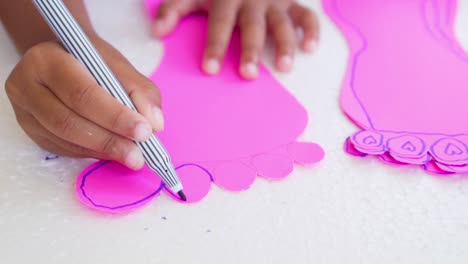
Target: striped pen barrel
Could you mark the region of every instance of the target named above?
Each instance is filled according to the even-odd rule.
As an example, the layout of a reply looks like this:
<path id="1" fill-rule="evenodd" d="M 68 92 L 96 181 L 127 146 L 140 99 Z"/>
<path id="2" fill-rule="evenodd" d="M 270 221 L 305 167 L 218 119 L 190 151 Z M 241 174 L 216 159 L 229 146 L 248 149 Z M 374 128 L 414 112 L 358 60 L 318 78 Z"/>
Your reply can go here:
<path id="1" fill-rule="evenodd" d="M 124 105 L 137 112 L 136 108 L 120 83 L 94 47 L 65 5 L 61 0 L 32 0 L 49 26 L 54 32 L 69 52 L 85 66 L 94 77 L 100 86 L 107 90 L 111 95 Z M 146 164 L 161 177 L 165 184 L 184 201 L 187 199 L 182 191 L 183 187 L 177 175 L 167 152 L 155 135 L 152 135 L 146 142 L 136 142 L 144 157 Z"/>

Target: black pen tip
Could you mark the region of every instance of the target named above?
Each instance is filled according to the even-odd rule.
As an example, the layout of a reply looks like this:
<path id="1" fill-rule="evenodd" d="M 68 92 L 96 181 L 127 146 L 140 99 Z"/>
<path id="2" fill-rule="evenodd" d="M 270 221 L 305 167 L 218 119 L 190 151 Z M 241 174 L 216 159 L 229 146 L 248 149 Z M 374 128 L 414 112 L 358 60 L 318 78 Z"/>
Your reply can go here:
<path id="1" fill-rule="evenodd" d="M 185 195 L 183 191 L 179 191 L 178 194 L 181 200 L 183 201 L 187 201 L 186 195 Z"/>

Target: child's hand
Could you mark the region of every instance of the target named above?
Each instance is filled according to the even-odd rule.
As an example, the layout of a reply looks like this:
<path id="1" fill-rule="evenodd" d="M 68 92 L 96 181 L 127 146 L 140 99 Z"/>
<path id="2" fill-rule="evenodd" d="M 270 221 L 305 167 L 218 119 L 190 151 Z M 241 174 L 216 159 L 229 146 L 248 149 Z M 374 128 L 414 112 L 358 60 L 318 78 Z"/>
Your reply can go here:
<path id="1" fill-rule="evenodd" d="M 258 61 L 263 48 L 267 31 L 272 35 L 276 50 L 276 66 L 278 70 L 289 71 L 292 67 L 295 49 L 297 45 L 296 34 L 296 28 L 303 30 L 302 49 L 312 52 L 317 44 L 319 31 L 317 19 L 313 12 L 292 0 L 168 0 L 159 7 L 158 14 L 154 27 L 155 34 L 159 37 L 164 36 L 174 29 L 180 19 L 191 12 L 202 10 L 209 11 L 209 26 L 206 49 L 202 65 L 205 72 L 209 74 L 215 74 L 220 70 L 220 66 L 234 27 L 239 26 L 241 32 L 242 46 L 240 73 L 244 78 L 251 79 L 256 78 L 258 74 Z"/>
<path id="2" fill-rule="evenodd" d="M 144 162 L 141 152 L 131 140 L 143 141 L 151 135 L 153 129 L 158 130 L 162 129 L 163 123 L 162 113 L 160 109 L 160 97 L 156 88 L 153 83 L 138 73 L 122 55 L 108 44 L 99 38 L 94 38 L 96 47 L 110 66 L 128 92 L 133 101 L 142 115 L 132 111 L 121 104 L 103 89 L 97 83 L 90 73 L 71 55 L 64 50 L 57 42 L 46 42 L 35 46 L 28 51 L 10 75 L 6 83 L 6 91 L 15 111 L 18 122 L 27 134 L 40 146 L 52 152 L 63 155 L 79 157 L 91 157 L 118 161 L 133 169 L 138 169 L 143 166 Z"/>

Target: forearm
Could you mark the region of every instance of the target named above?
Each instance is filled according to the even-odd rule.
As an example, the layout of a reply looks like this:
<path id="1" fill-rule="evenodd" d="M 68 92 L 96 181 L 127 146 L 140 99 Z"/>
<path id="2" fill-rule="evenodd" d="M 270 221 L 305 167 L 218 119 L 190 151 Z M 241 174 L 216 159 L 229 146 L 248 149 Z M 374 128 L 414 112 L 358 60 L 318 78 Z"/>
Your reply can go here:
<path id="1" fill-rule="evenodd" d="M 39 43 L 55 39 L 55 36 L 43 19 L 33 4 L 32 0 L 0 0 L 0 18 L 16 47 L 18 51 L 22 54 L 28 50 L 31 47 Z M 95 34 L 95 33 L 86 10 L 83 0 L 63 0 L 79 23 L 88 34 Z"/>

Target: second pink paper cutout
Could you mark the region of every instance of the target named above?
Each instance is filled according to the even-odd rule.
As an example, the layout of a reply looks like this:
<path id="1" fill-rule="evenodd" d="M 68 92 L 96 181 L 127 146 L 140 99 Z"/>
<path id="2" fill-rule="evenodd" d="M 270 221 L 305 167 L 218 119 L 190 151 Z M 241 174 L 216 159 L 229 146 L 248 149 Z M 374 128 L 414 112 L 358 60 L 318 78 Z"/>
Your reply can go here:
<path id="1" fill-rule="evenodd" d="M 189 202 L 198 202 L 209 192 L 212 182 L 226 190 L 239 191 L 248 189 L 258 175 L 271 179 L 282 179 L 293 171 L 293 163 L 308 164 L 320 161 L 325 154 L 318 144 L 296 141 L 307 125 L 307 115 L 305 110 L 294 97 L 277 82 L 262 65 L 259 78 L 254 82 L 242 80 L 237 74 L 239 55 L 239 35 L 235 33 L 229 47 L 221 73 L 213 78 L 202 73 L 199 66 L 201 61 L 208 20 L 203 16 L 194 16 L 184 19 L 174 32 L 163 40 L 165 51 L 161 65 L 151 77 L 160 88 L 163 99 L 163 107 L 165 115 L 165 131 L 157 134 L 170 154 L 185 189 Z M 150 201 L 164 190 L 174 199 L 179 200 L 167 190 L 156 175 L 147 168 L 137 172 L 131 171 L 114 162 L 101 161 L 91 165 L 80 174 L 77 180 L 77 191 L 80 201 L 95 209 L 113 212 L 124 212 L 141 206 Z M 147 7 L 153 16 L 160 1 L 156 0 L 147 0 Z"/>
<path id="2" fill-rule="evenodd" d="M 468 74 L 468 57 L 456 40 L 453 29 L 457 2 L 453 0 L 360 0 L 356 1 L 340 0 L 322 0 L 326 11 L 342 31 L 350 46 L 350 57 L 348 67 L 341 94 L 341 105 L 344 111 L 362 130 L 349 138 L 346 145 L 348 152 L 357 155 L 379 155 L 383 160 L 396 164 L 418 164 L 431 171 L 441 173 L 468 173 Z"/>

